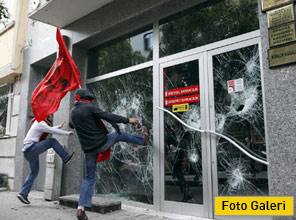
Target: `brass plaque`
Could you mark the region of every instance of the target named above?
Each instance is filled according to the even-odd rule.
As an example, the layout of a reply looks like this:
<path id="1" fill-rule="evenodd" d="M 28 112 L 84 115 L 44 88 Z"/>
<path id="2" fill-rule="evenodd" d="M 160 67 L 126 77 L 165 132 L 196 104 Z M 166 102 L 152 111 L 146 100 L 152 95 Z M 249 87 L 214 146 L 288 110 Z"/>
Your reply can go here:
<path id="1" fill-rule="evenodd" d="M 291 24 L 285 25 L 271 29 L 270 28 L 269 33 L 270 47 L 271 47 L 287 43 L 294 41 L 296 41 L 295 26 L 295 24 L 293 23 Z"/>
<path id="2" fill-rule="evenodd" d="M 295 20 L 294 8 L 293 4 L 286 6 L 270 11 L 267 12 L 268 22 L 268 26 L 269 28 L 277 26 L 282 24 L 291 22 Z"/>
<path id="3" fill-rule="evenodd" d="M 296 62 L 296 44 L 290 44 L 292 45 L 285 46 L 278 48 L 270 49 L 269 52 L 269 67 L 274 67 L 282 65 L 291 63 Z"/>
<path id="4" fill-rule="evenodd" d="M 288 3 L 288 2 L 292 2 L 294 0 L 261 0 L 262 6 L 262 11 L 265 11 L 272 8 Z"/>

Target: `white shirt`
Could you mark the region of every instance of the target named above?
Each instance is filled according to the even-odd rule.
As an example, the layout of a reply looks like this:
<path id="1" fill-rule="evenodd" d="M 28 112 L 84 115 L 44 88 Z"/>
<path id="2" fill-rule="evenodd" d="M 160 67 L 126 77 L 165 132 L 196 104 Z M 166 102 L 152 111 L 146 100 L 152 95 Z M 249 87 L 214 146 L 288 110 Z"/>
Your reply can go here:
<path id="1" fill-rule="evenodd" d="M 70 135 L 70 131 L 65 131 L 58 128 L 58 126 L 51 127 L 44 121 L 39 122 L 35 121 L 29 130 L 23 142 L 24 144 L 24 146 L 22 150 L 24 151 L 30 146 L 34 143 L 39 142 L 39 140 L 43 133 L 50 133 L 60 135 Z"/>

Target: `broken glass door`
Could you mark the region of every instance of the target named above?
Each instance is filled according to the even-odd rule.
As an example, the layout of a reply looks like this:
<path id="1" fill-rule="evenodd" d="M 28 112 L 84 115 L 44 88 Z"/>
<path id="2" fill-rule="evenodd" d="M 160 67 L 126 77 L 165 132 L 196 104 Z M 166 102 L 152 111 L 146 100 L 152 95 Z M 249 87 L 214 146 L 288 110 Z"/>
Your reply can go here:
<path id="1" fill-rule="evenodd" d="M 264 120 L 264 116 L 259 48 L 260 38 L 257 37 L 205 51 L 162 63 L 160 67 L 163 78 L 161 84 L 163 108 L 169 112 L 165 112 L 161 118 L 163 122 L 163 130 L 160 136 L 163 138 L 162 180 L 162 210 L 214 218 L 214 197 L 219 196 L 261 196 L 268 195 L 268 183 Z M 199 95 L 199 100 L 188 103 L 182 101 L 183 97 Z M 181 91 L 198 86 L 198 91 L 183 95 Z M 201 133 L 187 127 L 175 118 L 176 117 L 189 126 L 206 131 Z"/>
<path id="2" fill-rule="evenodd" d="M 203 155 L 204 157 L 203 138 L 202 134 L 183 125 L 176 119 L 166 112 L 163 116 L 163 143 L 164 153 L 162 167 L 163 165 L 163 192 L 162 199 L 165 210 L 179 210 L 188 214 L 190 212 L 195 215 L 205 216 L 205 197 L 204 186 L 208 186 L 204 182 Z M 190 126 L 199 129 L 203 127 L 203 122 L 201 108 L 201 100 L 203 85 L 201 85 L 203 69 L 202 57 L 199 54 L 194 56 L 182 58 L 177 61 L 172 61 L 162 65 L 163 81 L 163 107 L 175 116 Z"/>
<path id="3" fill-rule="evenodd" d="M 258 44 L 243 46 L 236 45 L 236 49 L 229 47 L 212 52 L 213 55 L 209 66 L 212 67 L 213 77 L 212 83 L 214 95 L 213 101 L 214 111 L 212 114 L 212 126 L 218 134 L 220 133 L 232 139 L 248 152 L 252 155 L 266 161 L 266 152 L 263 103 L 259 48 Z M 214 196 L 261 196 L 268 195 L 268 185 L 267 166 L 252 159 L 244 154 L 227 141 L 219 137 L 213 135 L 212 157 L 216 157 L 216 165 L 213 169 L 214 173 Z"/>

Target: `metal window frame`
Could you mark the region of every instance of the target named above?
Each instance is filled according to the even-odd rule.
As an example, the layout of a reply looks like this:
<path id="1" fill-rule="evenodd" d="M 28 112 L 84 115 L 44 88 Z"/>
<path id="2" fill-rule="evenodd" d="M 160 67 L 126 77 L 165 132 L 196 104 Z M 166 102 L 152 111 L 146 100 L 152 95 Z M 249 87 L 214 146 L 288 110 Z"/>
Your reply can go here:
<path id="1" fill-rule="evenodd" d="M 163 82 L 162 68 L 169 65 L 175 65 L 178 63 L 187 62 L 191 59 L 195 59 L 199 58 L 201 61 L 200 66 L 203 66 L 203 71 L 208 74 L 200 74 L 200 83 L 209 86 L 201 90 L 201 99 L 203 99 L 203 109 L 201 113 L 205 120 L 203 125 L 206 130 L 212 128 L 213 112 L 205 110 L 208 109 L 213 109 L 213 104 L 210 100 L 213 95 L 211 90 L 213 89 L 209 82 L 211 78 L 209 58 L 214 53 L 220 50 L 222 51 L 229 47 L 234 48 L 242 44 L 250 42 L 259 44 L 261 50 L 260 35 L 260 31 L 258 30 L 223 40 L 168 56 L 159 58 L 159 21 L 153 23 L 153 60 L 147 62 L 85 80 L 85 85 L 92 83 L 118 76 L 126 74 L 146 68 L 153 67 L 153 156 L 153 205 L 144 204 L 137 202 L 124 202 L 128 204 L 131 203 L 143 207 L 152 208 L 156 210 L 169 211 L 175 212 L 182 209 L 179 213 L 188 214 L 196 216 L 201 216 L 197 209 L 201 210 L 203 217 L 214 218 L 214 198 L 216 191 L 213 186 L 215 181 L 217 181 L 217 174 L 213 173 L 213 168 L 216 162 L 212 159 L 215 152 L 212 147 L 205 147 L 202 157 L 205 158 L 203 166 L 203 183 L 211 187 L 205 187 L 204 196 L 206 202 L 202 205 L 185 204 L 180 206 L 181 203 L 175 202 L 164 201 L 164 192 L 163 177 L 164 173 L 163 160 L 164 153 L 163 144 L 163 113 L 155 108 L 162 105 L 163 96 L 162 92 Z M 213 146 L 212 137 L 205 135 L 202 141 L 205 146 Z M 262 67 L 262 57 L 260 52 L 260 56 L 261 74 L 263 74 Z M 265 107 L 264 92 L 264 87 L 262 85 L 263 101 Z M 261 76 L 263 85 L 263 76 Z M 208 172 L 204 173 L 207 168 Z M 265 110 L 264 115 L 265 118 Z M 268 153 L 268 145 L 267 150 Z"/>
<path id="2" fill-rule="evenodd" d="M 6 137 L 11 135 L 11 125 L 12 111 L 13 99 L 14 95 L 11 91 L 12 84 L 8 84 L 9 88 L 8 87 L 9 91 L 10 92 L 6 94 L 1 96 L 1 97 L 5 98 L 6 97 L 8 98 L 7 109 L 6 121 L 5 134 L 3 134 L 3 137 Z M 2 86 L 6 86 L 7 84 L 6 85 L 2 85 Z"/>
<path id="3" fill-rule="evenodd" d="M 165 201 L 165 186 L 164 163 L 165 165 L 164 156 L 164 143 L 163 139 L 164 135 L 164 114 L 162 111 L 160 114 L 159 128 L 160 127 L 160 144 L 161 150 L 160 175 L 161 203 L 161 209 L 166 211 L 173 212 L 177 212 L 181 214 L 185 214 L 190 215 L 204 217 L 208 217 L 208 203 L 209 205 L 208 196 L 208 190 L 209 186 L 208 181 L 208 172 L 206 163 L 207 159 L 207 153 L 206 138 L 206 134 L 201 134 L 202 152 L 203 193 L 203 204 L 196 204 L 184 203 L 169 201 Z M 164 91 L 163 84 L 164 81 L 163 76 L 163 70 L 164 68 L 196 60 L 200 61 L 199 62 L 199 75 L 200 97 L 200 105 L 201 125 L 201 129 L 205 129 L 206 123 L 205 110 L 205 91 L 207 91 L 207 85 L 203 82 L 205 82 L 204 57 L 204 52 L 199 52 L 201 53 L 196 53 L 189 56 L 181 57 L 178 59 L 165 62 L 160 64 L 160 90 L 159 99 L 160 107 L 164 108 L 163 107 L 163 99 L 164 101 L 163 92 Z"/>

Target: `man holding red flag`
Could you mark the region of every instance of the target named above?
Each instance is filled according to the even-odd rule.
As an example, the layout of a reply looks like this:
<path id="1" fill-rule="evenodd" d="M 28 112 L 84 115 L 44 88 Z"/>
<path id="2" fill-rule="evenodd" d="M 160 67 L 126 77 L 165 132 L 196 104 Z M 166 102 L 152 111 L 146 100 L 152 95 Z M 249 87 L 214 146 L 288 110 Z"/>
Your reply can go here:
<path id="1" fill-rule="evenodd" d="M 48 116 L 56 112 L 58 109 L 61 101 L 68 91 L 76 90 L 78 88 L 82 85 L 80 75 L 75 63 L 68 50 L 60 32 L 59 28 L 57 28 L 56 38 L 59 45 L 59 53 L 58 57 L 45 77 L 35 89 L 32 94 L 31 106 L 34 115 L 37 121 L 39 122 L 43 120 Z"/>
<path id="2" fill-rule="evenodd" d="M 30 191 L 35 178 L 37 177 L 39 170 L 39 155 L 48 149 L 53 148 L 57 154 L 61 157 L 65 164 L 69 162 L 73 155 L 68 153 L 59 143 L 55 138 L 44 140 L 46 135 L 50 133 L 61 135 L 70 135 L 75 134 L 71 131 L 64 131 L 60 129 L 63 125 L 52 127 L 52 114 L 58 110 L 61 101 L 68 91 L 74 90 L 81 86 L 80 74 L 68 50 L 60 32 L 59 28 L 57 28 L 56 38 L 59 45 L 59 53 L 58 57 L 44 79 L 40 83 L 35 89 L 32 94 L 31 106 L 35 117 L 32 121 L 34 121 L 25 139 L 23 148 L 24 156 L 28 161 L 30 163 L 31 173 L 26 179 L 21 191 L 17 197 L 25 204 L 29 204 L 30 203 L 27 197 Z"/>

